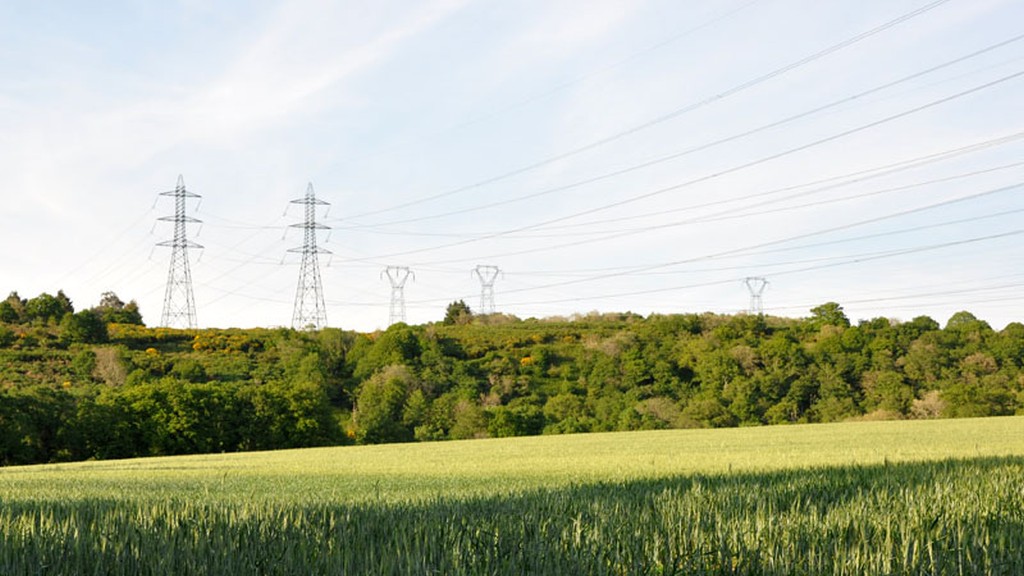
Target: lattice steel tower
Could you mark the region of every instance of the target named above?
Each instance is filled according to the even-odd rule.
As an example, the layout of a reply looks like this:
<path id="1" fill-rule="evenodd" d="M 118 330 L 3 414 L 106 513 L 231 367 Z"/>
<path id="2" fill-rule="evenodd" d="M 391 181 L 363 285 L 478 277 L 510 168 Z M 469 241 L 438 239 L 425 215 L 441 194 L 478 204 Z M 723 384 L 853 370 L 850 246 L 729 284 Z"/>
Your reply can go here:
<path id="1" fill-rule="evenodd" d="M 187 239 L 187 223 L 201 223 L 198 219 L 186 215 L 186 198 L 200 198 L 200 196 L 187 191 L 180 174 L 174 191 L 161 192 L 159 196 L 173 196 L 175 200 L 175 214 L 157 219 L 174 223 L 174 234 L 172 240 L 160 242 L 157 246 L 172 247 L 172 253 L 167 281 L 161 323 L 162 327 L 196 328 L 196 314 L 188 255 L 188 248 L 200 249 L 204 247 Z"/>
<path id="2" fill-rule="evenodd" d="M 292 200 L 291 204 L 300 204 L 304 206 L 304 222 L 290 225 L 295 228 L 302 228 L 304 232 L 303 247 L 291 249 L 287 252 L 302 253 L 302 259 L 293 312 L 292 327 L 296 329 L 318 329 L 326 327 L 327 321 L 318 258 L 318 254 L 330 254 L 330 251 L 317 247 L 317 231 L 330 228 L 316 221 L 316 207 L 330 204 L 316 198 L 312 184 L 309 183 L 304 198 Z"/>
<path id="3" fill-rule="evenodd" d="M 500 269 L 496 266 L 490 265 L 478 265 L 473 269 L 472 273 L 476 275 L 481 284 L 481 298 L 480 310 L 481 314 L 491 314 L 495 313 L 494 285 L 496 280 L 501 273 Z"/>
<path id="4" fill-rule="evenodd" d="M 392 288 L 389 312 L 389 326 L 401 322 L 406 322 L 406 309 L 404 295 L 404 287 L 407 281 L 411 278 L 415 281 L 415 275 L 408 267 L 388 266 L 381 274 L 382 279 L 386 274 Z"/>
<path id="5" fill-rule="evenodd" d="M 743 281 L 747 287 L 750 294 L 750 298 L 749 313 L 760 315 L 763 313 L 763 306 L 762 295 L 769 282 L 764 277 L 748 277 Z"/>

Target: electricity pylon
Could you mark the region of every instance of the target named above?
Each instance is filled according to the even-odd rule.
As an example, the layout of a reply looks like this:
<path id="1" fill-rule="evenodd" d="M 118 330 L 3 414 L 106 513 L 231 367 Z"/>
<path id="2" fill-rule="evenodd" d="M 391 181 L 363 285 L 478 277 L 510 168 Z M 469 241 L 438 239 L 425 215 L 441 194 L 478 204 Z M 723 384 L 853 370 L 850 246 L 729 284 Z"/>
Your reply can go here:
<path id="1" fill-rule="evenodd" d="M 175 215 L 162 217 L 157 220 L 174 222 L 174 234 L 171 240 L 160 242 L 156 246 L 172 248 L 172 252 L 167 281 L 161 321 L 161 327 L 180 327 L 192 329 L 196 327 L 196 313 L 188 255 L 188 248 L 200 249 L 204 247 L 187 239 L 187 223 L 201 223 L 198 219 L 185 215 L 187 198 L 200 198 L 200 196 L 187 191 L 182 178 L 179 174 L 175 190 L 163 192 L 159 196 L 172 196 L 175 200 Z"/>
<path id="2" fill-rule="evenodd" d="M 502 271 L 497 266 L 489 265 L 477 265 L 472 271 L 478 278 L 481 284 L 481 291 L 480 310 L 481 314 L 491 314 L 495 313 L 494 283 Z"/>
<path id="3" fill-rule="evenodd" d="M 763 306 L 762 295 L 769 282 L 764 277 L 748 277 L 743 281 L 747 287 L 750 294 L 750 299 L 749 312 L 752 314 L 761 315 L 763 312 Z"/>
<path id="4" fill-rule="evenodd" d="M 389 311 L 389 326 L 400 322 L 405 324 L 406 320 L 406 309 L 404 295 L 404 287 L 407 281 L 411 278 L 415 281 L 415 275 L 408 267 L 392 266 L 388 266 L 381 274 L 382 279 L 386 274 L 391 286 L 391 299 Z"/>
<path id="5" fill-rule="evenodd" d="M 330 254 L 330 251 L 317 247 L 317 231 L 330 228 L 316 221 L 316 207 L 330 204 L 315 197 L 313 185 L 309 183 L 304 198 L 292 200 L 290 204 L 300 204 L 304 206 L 304 219 L 303 223 L 291 224 L 292 228 L 302 228 L 304 232 L 304 240 L 302 248 L 289 248 L 288 252 L 303 254 L 293 312 L 292 327 L 296 329 L 310 329 L 315 330 L 326 327 L 327 319 L 318 259 L 318 254 Z"/>

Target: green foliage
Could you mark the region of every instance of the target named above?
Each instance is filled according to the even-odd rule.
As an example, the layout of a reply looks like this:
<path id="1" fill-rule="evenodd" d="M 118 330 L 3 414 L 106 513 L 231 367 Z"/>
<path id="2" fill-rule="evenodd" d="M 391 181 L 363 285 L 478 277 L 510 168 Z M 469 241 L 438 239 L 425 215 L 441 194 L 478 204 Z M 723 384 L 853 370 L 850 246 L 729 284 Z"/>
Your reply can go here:
<path id="1" fill-rule="evenodd" d="M 880 410 L 906 415 L 909 411 L 914 397 L 914 391 L 912 387 L 908 386 L 903 376 L 895 371 L 885 371 L 881 372 L 869 372 L 864 375 L 862 387 L 865 394 L 864 406 L 867 411 Z"/>
<path id="2" fill-rule="evenodd" d="M 101 295 L 101 300 L 99 304 L 91 310 L 96 313 L 107 323 L 139 325 L 143 325 L 142 317 L 137 303 L 133 300 L 126 304 L 114 292 L 106 292 Z"/>
<path id="3" fill-rule="evenodd" d="M 356 342 L 352 355 L 355 364 L 354 373 L 355 377 L 360 380 L 368 378 L 386 366 L 397 365 L 415 366 L 422 351 L 420 339 L 416 331 L 404 324 L 399 323 L 391 326 L 385 332 L 375 334 L 373 338 L 364 337 Z"/>
<path id="4" fill-rule="evenodd" d="M 200 383 L 207 380 L 206 372 L 202 364 L 191 358 L 186 358 L 174 363 L 170 371 L 170 375 L 180 380 L 187 381 L 193 383 Z"/>
<path id="5" fill-rule="evenodd" d="M 843 310 L 842 306 L 834 302 L 828 302 L 812 309 L 811 325 L 817 327 L 827 325 L 845 327 L 850 326 L 850 322 Z"/>
<path id="6" fill-rule="evenodd" d="M 688 424 L 697 424 L 693 427 L 710 427 L 714 428 L 735 426 L 737 422 L 736 416 L 729 412 L 718 398 L 711 397 L 695 399 L 687 405 L 683 411 L 682 416 Z"/>
<path id="7" fill-rule="evenodd" d="M 27 301 L 24 305 L 24 320 L 30 322 L 37 322 L 45 324 L 59 324 L 65 315 L 73 313 L 74 309 L 71 302 L 61 290 L 54 296 L 47 293 L 43 293 L 36 297 Z"/>
<path id="8" fill-rule="evenodd" d="M 87 381 L 92 379 L 96 369 L 97 357 L 95 351 L 88 349 L 80 349 L 74 356 L 71 363 L 71 370 L 74 375 L 80 379 Z"/>
<path id="9" fill-rule="evenodd" d="M 449 432 L 450 438 L 456 440 L 465 439 L 482 438 L 487 436 L 485 411 L 476 402 L 463 399 L 455 403 L 451 411 L 451 424 Z"/>
<path id="10" fill-rule="evenodd" d="M 363 383 L 359 391 L 353 418 L 356 428 L 355 436 L 357 441 L 367 444 L 409 441 L 413 439 L 413 430 L 408 426 L 422 419 L 422 407 L 411 409 L 406 417 L 406 401 L 415 382 L 411 373 L 404 365 L 392 365 L 376 373 Z M 419 404 L 424 401 L 418 398 Z"/>
<path id="11" fill-rule="evenodd" d="M 446 325 L 465 324 L 469 323 L 473 319 L 473 314 L 469 306 L 462 300 L 458 300 L 448 305 L 446 309 L 446 313 L 442 323 Z"/>
<path id="12" fill-rule="evenodd" d="M 40 461 L 205 451 L 226 451 L 321 445 L 350 441 L 372 443 L 671 428 L 720 427 L 841 421 L 851 419 L 963 417 L 1024 413 L 1024 325 L 1015 322 L 999 332 L 967 312 L 956 313 L 943 327 L 926 316 L 904 323 L 880 317 L 851 324 L 839 304 L 831 302 L 812 309 L 810 318 L 791 319 L 757 315 L 685 314 L 681 315 L 589 314 L 566 319 L 524 320 L 499 315 L 419 326 L 396 324 L 383 332 L 360 334 L 334 329 L 312 332 L 277 329 L 182 330 L 144 327 L 116 295 L 107 292 L 98 307 L 74 313 L 64 293 L 24 300 L 13 292 L 0 309 L 0 316 L 17 321 L 0 324 L 0 386 L 12 395 L 27 394 L 41 411 L 72 415 L 7 426 L 5 445 L 48 446 L 41 450 L 10 451 Z M 197 423 L 222 409 L 231 432 Z"/>
<path id="13" fill-rule="evenodd" d="M 84 310 L 77 313 L 66 314 L 61 322 L 61 331 L 63 336 L 72 343 L 83 343 L 96 344 L 106 342 L 109 337 L 107 325 L 101 315 L 92 310 Z"/>
<path id="14" fill-rule="evenodd" d="M 0 322 L 11 324 L 20 323 L 23 317 L 23 309 L 24 305 L 16 293 L 12 293 L 8 298 L 0 302 Z"/>
<path id="15" fill-rule="evenodd" d="M 75 455 L 68 449 L 72 439 L 73 428 L 63 426 L 64 421 L 73 420 L 74 400 L 65 390 L 46 387 L 32 387 L 16 389 L 0 389 L 0 465 L 23 464 L 74 459 Z"/>
<path id="16" fill-rule="evenodd" d="M 488 434 L 492 437 L 505 437 L 537 435 L 543 431 L 545 423 L 545 416 L 541 408 L 530 404 L 522 404 L 511 406 L 496 406 L 488 410 L 489 416 L 487 427 Z"/>

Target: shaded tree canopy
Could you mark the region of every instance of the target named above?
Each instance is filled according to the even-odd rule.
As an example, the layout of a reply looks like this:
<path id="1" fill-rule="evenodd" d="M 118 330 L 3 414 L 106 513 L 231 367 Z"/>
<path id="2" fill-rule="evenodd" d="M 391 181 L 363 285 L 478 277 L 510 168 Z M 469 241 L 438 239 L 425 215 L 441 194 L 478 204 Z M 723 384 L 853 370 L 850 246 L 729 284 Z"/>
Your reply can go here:
<path id="1" fill-rule="evenodd" d="M 105 342 L 108 337 L 107 323 L 102 316 L 93 310 L 84 310 L 77 313 L 65 315 L 61 323 L 61 329 L 64 336 L 74 343 L 83 343 L 96 344 Z"/>
<path id="2" fill-rule="evenodd" d="M 443 322 L 446 325 L 463 324 L 467 323 L 471 320 L 473 315 L 469 306 L 462 300 L 451 302 L 447 307 L 446 312 Z"/>

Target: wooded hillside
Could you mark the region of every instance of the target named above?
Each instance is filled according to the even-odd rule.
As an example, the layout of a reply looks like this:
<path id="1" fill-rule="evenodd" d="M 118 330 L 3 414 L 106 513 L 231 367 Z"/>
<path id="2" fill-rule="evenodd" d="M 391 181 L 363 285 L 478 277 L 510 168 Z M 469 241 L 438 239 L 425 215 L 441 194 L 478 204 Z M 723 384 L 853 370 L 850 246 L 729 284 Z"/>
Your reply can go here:
<path id="1" fill-rule="evenodd" d="M 881 318 L 851 324 L 838 303 L 826 303 L 800 319 L 744 315 L 691 314 L 673 315 L 597 314 L 563 319 L 523 320 L 500 315 L 474 317 L 462 303 L 453 304 L 445 321 L 421 326 L 396 325 L 383 332 L 364 334 L 334 329 L 306 333 L 287 329 L 222 329 L 184 330 L 144 327 L 137 307 L 108 294 L 98 307 L 76 312 L 65 295 L 21 299 L 15 294 L 0 303 L 0 464 L 267 449 L 349 443 L 372 443 L 681 427 L 718 427 L 849 420 L 855 418 L 924 418 L 1004 415 L 1024 412 L 1024 325 L 1014 322 L 998 332 L 966 311 L 955 314 L 943 327 L 927 316 L 900 323 Z"/>

